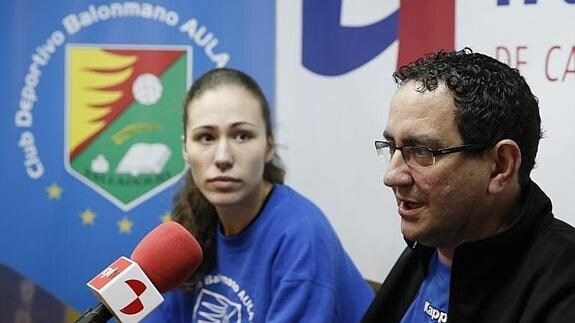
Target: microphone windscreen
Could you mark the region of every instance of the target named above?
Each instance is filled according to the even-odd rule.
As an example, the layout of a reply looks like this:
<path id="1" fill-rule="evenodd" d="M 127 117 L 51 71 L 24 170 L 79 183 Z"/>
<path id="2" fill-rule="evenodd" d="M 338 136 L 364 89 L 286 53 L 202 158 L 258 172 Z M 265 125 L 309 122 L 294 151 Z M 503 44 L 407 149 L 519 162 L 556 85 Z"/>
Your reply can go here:
<path id="1" fill-rule="evenodd" d="M 202 250 L 198 242 L 188 230 L 178 223 L 173 221 L 169 221 L 161 224 L 148 233 L 140 242 L 133 251 L 131 257 L 142 269 L 160 293 L 168 291 L 175 288 L 186 280 L 195 271 L 202 261 L 203 255 Z"/>

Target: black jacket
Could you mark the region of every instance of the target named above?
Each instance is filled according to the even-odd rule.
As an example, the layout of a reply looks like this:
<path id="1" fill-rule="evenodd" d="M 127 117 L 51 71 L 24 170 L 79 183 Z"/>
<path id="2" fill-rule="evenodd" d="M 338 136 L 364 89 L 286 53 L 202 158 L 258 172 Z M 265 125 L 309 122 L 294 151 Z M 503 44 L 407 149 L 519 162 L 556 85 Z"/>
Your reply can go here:
<path id="1" fill-rule="evenodd" d="M 535 183 L 531 183 L 527 189 L 518 221 L 508 229 L 492 237 L 477 241 L 466 242 L 457 247 L 453 257 L 448 315 L 448 323 L 456 323 L 491 322 L 496 323 L 575 323 L 575 228 L 553 217 L 551 202 L 545 194 Z M 434 249 L 411 243 L 410 242 L 383 283 L 362 322 L 399 322 L 415 297 L 425 277 L 429 261 Z"/>

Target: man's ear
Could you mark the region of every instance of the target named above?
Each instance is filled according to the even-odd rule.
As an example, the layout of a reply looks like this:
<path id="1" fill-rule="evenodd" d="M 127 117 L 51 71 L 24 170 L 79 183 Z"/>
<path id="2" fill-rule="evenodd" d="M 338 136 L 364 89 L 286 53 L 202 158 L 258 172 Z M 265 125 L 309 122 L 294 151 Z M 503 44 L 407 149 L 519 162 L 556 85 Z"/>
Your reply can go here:
<path id="1" fill-rule="evenodd" d="M 497 194 L 504 190 L 513 181 L 518 181 L 519 174 L 519 170 L 521 163 L 521 152 L 519 147 L 515 141 L 509 139 L 505 139 L 500 141 L 491 148 L 490 155 L 493 161 L 490 183 L 488 189 L 490 194 Z"/>

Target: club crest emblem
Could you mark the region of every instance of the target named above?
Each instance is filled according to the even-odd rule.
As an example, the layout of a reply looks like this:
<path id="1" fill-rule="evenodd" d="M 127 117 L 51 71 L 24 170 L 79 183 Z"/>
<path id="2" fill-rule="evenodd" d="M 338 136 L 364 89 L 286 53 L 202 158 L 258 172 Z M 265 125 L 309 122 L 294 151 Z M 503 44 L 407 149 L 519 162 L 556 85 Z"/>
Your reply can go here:
<path id="1" fill-rule="evenodd" d="M 155 46 L 145 47 L 82 45 L 68 44 L 66 48 L 66 108 L 65 163 L 67 171 L 125 211 L 129 210 L 151 197 L 176 181 L 186 168 L 180 153 L 182 130 L 181 119 L 182 105 L 189 82 L 191 48 L 167 46 L 163 47 Z"/>

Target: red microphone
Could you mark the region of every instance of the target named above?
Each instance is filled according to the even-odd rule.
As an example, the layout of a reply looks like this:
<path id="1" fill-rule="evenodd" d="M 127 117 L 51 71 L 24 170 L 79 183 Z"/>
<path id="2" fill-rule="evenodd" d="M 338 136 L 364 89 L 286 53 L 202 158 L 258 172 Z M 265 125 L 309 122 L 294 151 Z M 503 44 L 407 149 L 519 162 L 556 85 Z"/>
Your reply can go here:
<path id="1" fill-rule="evenodd" d="M 176 222 L 171 221 L 163 223 L 148 233 L 136 247 L 130 258 L 137 262 L 161 294 L 173 289 L 183 282 L 195 271 L 202 261 L 203 255 L 201 247 L 194 237 L 182 226 Z"/>
<path id="2" fill-rule="evenodd" d="M 134 249 L 130 259 L 122 256 L 87 283 L 101 302 L 93 309 L 88 309 L 75 323 L 96 322 L 106 322 L 114 316 L 121 322 L 137 322 L 141 320 L 164 300 L 160 294 L 175 288 L 183 282 L 195 271 L 202 261 L 203 255 L 200 245 L 192 235 L 181 225 L 172 221 L 161 224 L 147 234 Z"/>

